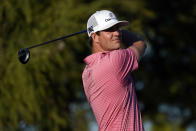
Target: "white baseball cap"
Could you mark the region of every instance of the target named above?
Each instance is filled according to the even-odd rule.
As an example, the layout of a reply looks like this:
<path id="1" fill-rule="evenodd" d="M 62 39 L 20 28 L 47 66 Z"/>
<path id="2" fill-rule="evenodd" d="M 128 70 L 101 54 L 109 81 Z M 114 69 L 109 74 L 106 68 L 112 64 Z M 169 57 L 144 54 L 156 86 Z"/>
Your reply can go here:
<path id="1" fill-rule="evenodd" d="M 90 37 L 92 33 L 96 33 L 97 31 L 101 31 L 109 28 L 117 24 L 121 25 L 119 26 L 124 26 L 128 25 L 128 21 L 122 20 L 124 21 L 118 21 L 118 20 L 114 13 L 110 11 L 106 10 L 100 10 L 102 11 L 97 11 L 93 14 L 92 14 L 88 20 L 87 25 L 87 32 L 89 37 Z"/>

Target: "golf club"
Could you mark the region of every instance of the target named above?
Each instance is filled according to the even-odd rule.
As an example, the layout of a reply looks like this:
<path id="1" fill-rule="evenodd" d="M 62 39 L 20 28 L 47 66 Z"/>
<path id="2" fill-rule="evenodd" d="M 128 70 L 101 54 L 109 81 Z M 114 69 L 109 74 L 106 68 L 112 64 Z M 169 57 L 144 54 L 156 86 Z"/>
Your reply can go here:
<path id="1" fill-rule="evenodd" d="M 18 56 L 19 60 L 22 64 L 25 64 L 29 61 L 30 57 L 30 53 L 29 49 L 30 49 L 41 46 L 54 42 L 59 40 L 74 36 L 80 34 L 87 32 L 86 30 L 82 30 L 82 31 L 71 34 L 64 36 L 61 37 L 56 39 L 45 42 L 35 45 L 31 46 L 27 48 L 20 49 L 18 52 Z"/>

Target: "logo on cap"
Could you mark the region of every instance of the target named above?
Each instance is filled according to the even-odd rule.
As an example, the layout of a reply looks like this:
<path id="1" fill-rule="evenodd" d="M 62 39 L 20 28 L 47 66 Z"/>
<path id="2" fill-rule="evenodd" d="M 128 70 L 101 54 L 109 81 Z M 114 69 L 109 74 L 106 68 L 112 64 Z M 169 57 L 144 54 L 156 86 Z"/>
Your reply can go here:
<path id="1" fill-rule="evenodd" d="M 94 31 L 93 26 L 91 26 L 88 28 L 88 32 L 89 34 Z"/>
<path id="2" fill-rule="evenodd" d="M 109 13 L 109 18 L 104 20 L 106 21 L 104 22 L 107 22 L 111 20 L 112 19 L 116 19 L 114 15 L 112 14 L 114 13 Z"/>
<path id="3" fill-rule="evenodd" d="M 109 16 L 112 17 L 113 17 L 113 13 L 109 13 Z"/>

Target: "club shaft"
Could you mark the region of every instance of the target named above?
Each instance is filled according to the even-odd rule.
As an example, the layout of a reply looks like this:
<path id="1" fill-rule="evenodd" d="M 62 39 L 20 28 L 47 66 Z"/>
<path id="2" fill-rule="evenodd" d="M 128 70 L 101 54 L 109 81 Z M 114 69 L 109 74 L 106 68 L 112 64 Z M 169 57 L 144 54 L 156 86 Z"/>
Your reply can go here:
<path id="1" fill-rule="evenodd" d="M 86 30 L 82 30 L 82 31 L 71 34 L 57 38 L 56 39 L 45 42 L 35 45 L 32 46 L 27 48 L 27 49 L 31 49 L 36 47 L 48 44 L 56 41 L 70 37 L 81 34 L 87 32 Z"/>

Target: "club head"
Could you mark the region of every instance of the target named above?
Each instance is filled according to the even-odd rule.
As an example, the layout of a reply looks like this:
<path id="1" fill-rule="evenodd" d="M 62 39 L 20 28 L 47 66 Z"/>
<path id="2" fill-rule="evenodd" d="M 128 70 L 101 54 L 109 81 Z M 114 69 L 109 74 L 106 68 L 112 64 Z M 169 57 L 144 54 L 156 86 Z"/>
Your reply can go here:
<path id="1" fill-rule="evenodd" d="M 18 51 L 18 55 L 19 61 L 23 64 L 25 64 L 29 61 L 30 57 L 30 53 L 28 49 L 26 48 L 24 49 L 22 49 Z"/>

